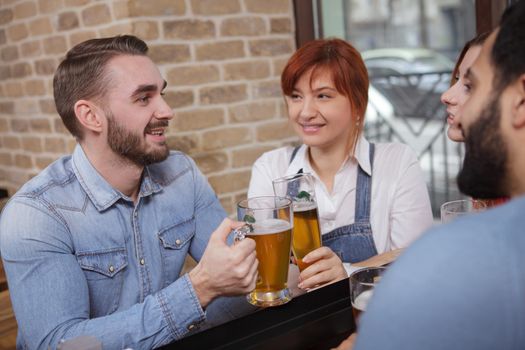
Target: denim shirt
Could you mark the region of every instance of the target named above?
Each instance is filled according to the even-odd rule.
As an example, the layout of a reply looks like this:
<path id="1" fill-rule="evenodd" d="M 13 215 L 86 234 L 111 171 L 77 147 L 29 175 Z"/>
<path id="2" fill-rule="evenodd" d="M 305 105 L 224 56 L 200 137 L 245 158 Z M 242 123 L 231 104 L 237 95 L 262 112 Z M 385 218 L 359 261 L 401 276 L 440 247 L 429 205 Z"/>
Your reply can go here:
<path id="1" fill-rule="evenodd" d="M 17 349 L 55 349 L 60 339 L 68 339 L 81 335 L 93 335 L 102 342 L 104 349 L 151 349 L 180 338 L 195 330 L 224 322 L 245 312 L 246 302 L 241 298 L 218 298 L 203 311 L 187 274 L 179 277 L 187 253 L 198 261 L 205 250 L 209 237 L 226 215 L 211 187 L 190 158 L 179 152 L 171 152 L 166 161 L 145 167 L 136 206 L 132 200 L 115 189 L 98 173 L 78 144 L 73 154 L 59 159 L 22 187 L 7 204 L 0 219 L 0 249 L 8 279 L 10 294 L 19 329 Z"/>

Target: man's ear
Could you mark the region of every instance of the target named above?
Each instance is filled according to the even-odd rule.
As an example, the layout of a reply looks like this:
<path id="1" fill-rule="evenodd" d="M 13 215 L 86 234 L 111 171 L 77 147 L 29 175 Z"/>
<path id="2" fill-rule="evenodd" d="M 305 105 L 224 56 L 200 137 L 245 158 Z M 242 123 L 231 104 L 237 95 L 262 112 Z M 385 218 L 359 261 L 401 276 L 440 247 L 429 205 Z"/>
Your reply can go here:
<path id="1" fill-rule="evenodd" d="M 102 132 L 102 119 L 103 117 L 101 109 L 96 106 L 93 102 L 85 100 L 79 100 L 74 104 L 74 109 L 77 120 L 82 124 L 84 128 L 98 133 Z"/>
<path id="2" fill-rule="evenodd" d="M 521 128 L 525 127 L 525 74 L 522 74 L 517 80 L 515 87 L 515 91 L 516 95 L 513 99 L 512 111 L 514 115 L 513 116 L 512 123 L 513 127 L 517 128 Z"/>

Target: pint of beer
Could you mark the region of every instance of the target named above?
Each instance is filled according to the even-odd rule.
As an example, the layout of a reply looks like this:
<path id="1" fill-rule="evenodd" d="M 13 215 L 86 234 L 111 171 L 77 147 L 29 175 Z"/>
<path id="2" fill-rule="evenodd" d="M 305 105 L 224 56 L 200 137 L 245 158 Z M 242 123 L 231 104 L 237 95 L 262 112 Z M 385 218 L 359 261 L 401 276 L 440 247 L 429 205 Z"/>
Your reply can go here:
<path id="1" fill-rule="evenodd" d="M 294 210 L 294 231 L 292 247 L 294 255 L 296 258 L 297 264 L 301 272 L 305 268 L 309 265 L 302 262 L 302 258 L 312 251 L 320 247 L 321 247 L 321 238 L 318 219 L 317 206 L 313 203 L 305 203 L 297 202 L 293 204 Z"/>
<path id="2" fill-rule="evenodd" d="M 255 290 L 248 294 L 247 299 L 251 304 L 262 307 L 281 305 L 291 300 L 291 294 L 287 287 L 288 272 L 292 238 L 293 216 L 291 209 L 292 203 L 290 199 L 281 197 L 256 197 L 241 201 L 238 205 L 238 219 L 247 223 L 242 235 L 255 240 L 258 263 L 258 277 Z M 236 239 L 239 239 L 239 235 L 236 231 Z"/>
<path id="3" fill-rule="evenodd" d="M 254 239 L 256 243 L 256 250 L 259 263 L 258 270 L 259 276 L 257 280 L 256 288 L 252 294 L 255 302 L 260 297 L 276 291 L 280 291 L 287 288 L 287 281 L 292 232 L 290 222 L 278 219 L 269 219 L 264 222 L 253 224 L 254 232 L 247 234 L 247 237 Z"/>
<path id="4" fill-rule="evenodd" d="M 314 179 L 310 174 L 302 173 L 277 179 L 273 181 L 274 193 L 279 196 L 287 196 L 293 200 L 293 209 L 294 223 L 292 249 L 300 271 L 304 270 L 309 265 L 302 262 L 302 258 L 310 252 L 321 247 L 321 238 L 317 207 L 314 186 Z"/>
<path id="5" fill-rule="evenodd" d="M 375 287 L 380 280 L 382 274 L 386 271 L 386 267 L 371 267 L 355 271 L 349 276 L 350 286 L 350 295 L 354 319 L 357 321 L 361 313 L 365 311 L 369 302 L 372 297 Z"/>

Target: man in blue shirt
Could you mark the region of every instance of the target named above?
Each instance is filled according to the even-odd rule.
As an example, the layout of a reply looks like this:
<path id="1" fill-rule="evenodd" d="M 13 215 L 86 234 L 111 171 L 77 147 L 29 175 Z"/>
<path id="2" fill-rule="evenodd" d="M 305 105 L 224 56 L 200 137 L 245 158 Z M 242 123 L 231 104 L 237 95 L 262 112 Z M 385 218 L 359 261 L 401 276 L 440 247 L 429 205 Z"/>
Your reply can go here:
<path id="1" fill-rule="evenodd" d="M 228 219 L 211 188 L 192 160 L 183 153 L 168 150 L 165 133 L 174 114 L 162 97 L 166 84 L 157 68 L 147 55 L 148 46 L 141 40 L 132 36 L 87 40 L 71 49 L 56 71 L 54 79 L 54 93 L 57 110 L 66 126 L 78 142 L 73 154 L 59 159 L 22 187 L 6 206 L 0 220 L 0 247 L 19 330 L 17 349 L 54 349 L 61 340 L 83 335 L 92 335 L 101 341 L 105 349 L 148 349 L 160 346 L 185 336 L 192 331 L 228 320 L 250 309 L 244 297 L 218 298 L 224 296 L 243 295 L 254 289 L 258 266 L 254 240 L 248 239 L 232 245 L 226 243 L 229 232 L 241 224 Z M 187 253 L 199 263 L 190 273 L 179 277 Z"/>
<path id="2" fill-rule="evenodd" d="M 367 310 L 362 316 L 355 349 L 408 349 L 525 349 L 525 196 L 525 61 L 525 1 L 519 1 L 505 13 L 500 26 L 487 40 L 479 57 L 465 76 L 471 95 L 464 109 L 460 124 L 466 139 L 466 150 L 464 164 L 458 179 L 461 191 L 476 198 L 489 198 L 506 194 L 515 198 L 508 204 L 475 216 L 467 217 L 437 228 L 422 236 L 389 270 L 382 279 Z"/>

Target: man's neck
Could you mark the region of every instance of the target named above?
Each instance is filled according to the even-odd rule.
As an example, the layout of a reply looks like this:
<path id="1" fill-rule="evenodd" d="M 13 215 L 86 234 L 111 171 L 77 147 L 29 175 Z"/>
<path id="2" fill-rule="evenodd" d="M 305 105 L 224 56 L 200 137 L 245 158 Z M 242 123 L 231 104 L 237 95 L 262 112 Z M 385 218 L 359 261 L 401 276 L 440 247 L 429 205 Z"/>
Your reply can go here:
<path id="1" fill-rule="evenodd" d="M 144 168 L 116 154 L 108 147 L 98 147 L 81 142 L 80 144 L 86 156 L 92 165 L 98 172 L 111 186 L 132 199 L 135 204 L 137 202 L 140 185 Z"/>

